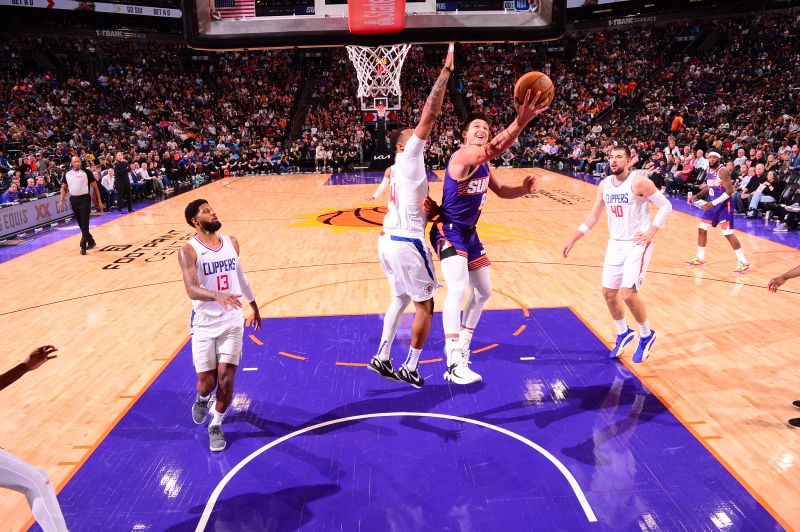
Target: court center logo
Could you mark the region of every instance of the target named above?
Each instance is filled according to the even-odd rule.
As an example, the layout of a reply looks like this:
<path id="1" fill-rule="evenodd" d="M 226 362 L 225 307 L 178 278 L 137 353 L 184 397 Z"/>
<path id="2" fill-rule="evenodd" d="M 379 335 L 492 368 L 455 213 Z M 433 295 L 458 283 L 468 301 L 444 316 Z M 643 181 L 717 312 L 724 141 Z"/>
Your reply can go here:
<path id="1" fill-rule="evenodd" d="M 301 214 L 303 221 L 291 224 L 292 227 L 313 227 L 326 226 L 338 233 L 351 230 L 374 230 L 382 228 L 383 222 L 387 209 L 383 207 L 365 206 L 365 207 L 341 209 L 327 209 L 321 212 Z M 541 231 L 490 223 L 482 220 L 478 225 L 478 230 L 483 241 L 506 241 L 521 240 L 539 243 L 546 242 L 545 234 Z"/>
<path id="2" fill-rule="evenodd" d="M 370 206 L 354 208 L 326 210 L 323 212 L 305 214 L 299 215 L 306 219 L 301 222 L 292 224 L 293 227 L 306 227 L 324 225 L 329 227 L 335 231 L 339 232 L 356 229 L 367 230 L 381 228 L 387 211 L 385 207 L 377 207 Z"/>

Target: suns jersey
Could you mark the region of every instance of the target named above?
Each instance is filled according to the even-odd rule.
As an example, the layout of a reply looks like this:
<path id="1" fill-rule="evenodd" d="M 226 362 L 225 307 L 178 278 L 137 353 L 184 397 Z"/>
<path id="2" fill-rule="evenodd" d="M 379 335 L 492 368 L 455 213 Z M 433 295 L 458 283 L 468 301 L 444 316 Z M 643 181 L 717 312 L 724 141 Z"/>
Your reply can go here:
<path id="1" fill-rule="evenodd" d="M 412 134 L 401 152 L 396 155 L 396 161 L 392 168 L 389 186 L 389 200 L 383 226 L 384 233 L 395 236 L 424 239 L 427 221 L 427 215 L 423 209 L 424 200 L 428 196 L 429 188 L 424 162 L 424 153 L 425 141 Z"/>
<path id="2" fill-rule="evenodd" d="M 482 163 L 474 170 L 469 178 L 460 182 L 453 178 L 449 171 L 449 163 L 445 173 L 440 219 L 445 223 L 451 223 L 464 226 L 475 226 L 480 216 L 483 205 L 486 199 L 490 177 L 490 168 L 488 163 Z"/>
<path id="3" fill-rule="evenodd" d="M 197 256 L 196 266 L 199 282 L 202 287 L 215 292 L 241 294 L 237 271 L 239 257 L 229 236 L 219 234 L 221 241 L 219 249 L 215 250 L 207 247 L 194 236 L 188 243 L 194 248 Z M 223 308 L 217 301 L 206 301 L 192 300 L 194 312 L 212 317 L 237 318 L 243 318 L 242 308 L 234 307 Z"/>
<path id="4" fill-rule="evenodd" d="M 650 227 L 649 206 L 649 200 L 644 197 L 635 196 L 632 191 L 633 180 L 638 171 L 632 171 L 621 184 L 615 185 L 613 175 L 604 179 L 601 185 L 608 221 L 610 238 L 614 240 L 633 240 L 636 232 L 645 231 Z"/>
<path id="5" fill-rule="evenodd" d="M 706 184 L 708 188 L 708 197 L 711 199 L 718 197 L 727 191 L 723 181 L 719 175 L 723 167 L 719 165 L 716 171 L 708 170 L 706 176 Z"/>

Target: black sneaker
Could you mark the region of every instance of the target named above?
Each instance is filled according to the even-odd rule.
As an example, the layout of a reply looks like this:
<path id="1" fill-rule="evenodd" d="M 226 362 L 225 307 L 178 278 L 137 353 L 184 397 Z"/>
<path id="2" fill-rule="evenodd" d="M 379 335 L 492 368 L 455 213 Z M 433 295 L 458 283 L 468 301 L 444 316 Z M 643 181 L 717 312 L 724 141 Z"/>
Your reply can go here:
<path id="1" fill-rule="evenodd" d="M 96 246 L 96 242 L 93 241 L 88 244 L 86 248 L 88 250 L 94 249 Z"/>
<path id="2" fill-rule="evenodd" d="M 796 408 L 800 409 L 800 400 L 797 400 L 793 401 L 792 405 Z"/>
<path id="3" fill-rule="evenodd" d="M 424 380 L 419 373 L 418 369 L 413 371 L 409 371 L 405 366 L 400 366 L 402 367 L 394 373 L 398 380 L 405 382 L 409 384 L 413 387 L 417 389 L 421 389 L 424 385 Z"/>
<path id="4" fill-rule="evenodd" d="M 368 364 L 368 368 L 382 377 L 388 380 L 396 382 L 400 380 L 394 372 L 392 367 L 391 360 L 387 361 L 382 361 L 376 357 L 373 357 Z"/>
<path id="5" fill-rule="evenodd" d="M 82 247 L 80 250 L 80 254 L 82 255 L 86 255 L 86 249 Z"/>
<path id="6" fill-rule="evenodd" d="M 800 418 L 792 418 L 787 421 L 788 425 L 793 428 L 799 428 L 800 430 Z"/>

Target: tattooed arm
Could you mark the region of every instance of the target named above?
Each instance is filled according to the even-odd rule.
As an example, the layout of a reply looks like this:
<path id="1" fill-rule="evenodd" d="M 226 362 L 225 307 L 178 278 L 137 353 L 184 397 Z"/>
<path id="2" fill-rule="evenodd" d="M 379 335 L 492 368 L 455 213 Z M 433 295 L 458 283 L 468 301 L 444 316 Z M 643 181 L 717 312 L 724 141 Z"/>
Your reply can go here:
<path id="1" fill-rule="evenodd" d="M 423 140 L 427 139 L 438 115 L 440 114 L 449 77 L 453 70 L 454 59 L 453 56 L 453 45 L 450 43 L 444 66 L 433 87 L 428 97 L 422 110 L 420 121 L 414 130 L 414 134 L 419 138 Z"/>

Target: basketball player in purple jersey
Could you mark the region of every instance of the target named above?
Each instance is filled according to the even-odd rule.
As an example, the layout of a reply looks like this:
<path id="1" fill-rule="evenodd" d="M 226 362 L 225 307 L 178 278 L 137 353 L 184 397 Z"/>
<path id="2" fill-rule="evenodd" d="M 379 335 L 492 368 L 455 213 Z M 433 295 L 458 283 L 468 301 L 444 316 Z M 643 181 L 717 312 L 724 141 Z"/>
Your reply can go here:
<path id="1" fill-rule="evenodd" d="M 768 284 L 768 290 L 773 293 L 777 292 L 777 289 L 789 280 L 800 276 L 800 266 L 797 266 L 770 280 Z M 793 428 L 800 428 L 800 417 L 795 418 L 788 419 L 788 424 Z M 800 409 L 800 400 L 796 400 L 792 403 L 795 408 Z"/>
<path id="2" fill-rule="evenodd" d="M 672 208 L 670 203 L 642 170 L 631 170 L 631 152 L 626 146 L 614 146 L 609 155 L 610 175 L 599 184 L 595 202 L 588 216 L 562 250 L 562 255 L 565 259 L 578 239 L 584 236 L 598 221 L 604 210 L 606 211 L 610 235 L 603 267 L 602 280 L 603 294 L 617 330 L 617 341 L 609 354 L 609 358 L 618 358 L 635 336 L 634 331 L 629 328 L 625 319 L 624 304 L 628 307 L 638 324 L 640 339 L 639 345 L 632 359 L 637 364 L 647 359 L 657 336 L 647 321 L 645 305 L 639 294 L 653 250 L 652 241 L 656 233 L 663 225 Z M 651 224 L 649 213 L 650 202 L 658 207 L 658 212 Z"/>
<path id="3" fill-rule="evenodd" d="M 470 342 L 483 308 L 491 293 L 489 270 L 490 262 L 478 237 L 476 226 L 489 189 L 502 198 L 511 199 L 520 197 L 535 191 L 535 177 L 526 176 L 522 184 L 512 185 L 500 182 L 492 172 L 489 162 L 510 148 L 527 124 L 548 107 L 540 104 L 541 93 L 531 94 L 529 90 L 522 105 L 515 104 L 518 116 L 505 130 L 491 139 L 489 119 L 482 113 L 470 113 L 462 123 L 461 132 L 463 140 L 462 146 L 451 156 L 445 171 L 443 197 L 438 220 L 431 229 L 431 242 L 439 257 L 448 292 L 444 303 L 443 320 L 447 369 L 443 378 L 457 384 L 468 384 L 481 381 L 481 376 L 469 368 Z M 468 286 L 472 288 L 461 318 L 461 308 Z"/>
<path id="4" fill-rule="evenodd" d="M 207 200 L 197 199 L 188 204 L 185 210 L 185 218 L 188 224 L 196 229 L 196 234 L 178 253 L 186 291 L 192 301 L 192 356 L 197 375 L 196 396 L 192 409 L 192 416 L 195 424 L 202 424 L 207 416 L 212 392 L 216 389 L 216 398 L 208 431 L 211 451 L 222 451 L 227 445 L 220 425 L 233 397 L 234 375 L 241 358 L 244 320 L 240 296 L 249 303 L 253 312 L 253 325 L 255 330 L 261 329 L 261 319 L 258 306 L 241 264 L 239 243 L 234 237 L 218 233 L 222 225 Z"/>
<path id="5" fill-rule="evenodd" d="M 694 259 L 687 261 L 686 265 L 701 267 L 705 265 L 705 258 L 704 254 L 707 241 L 707 233 L 709 228 L 719 226 L 736 254 L 738 261 L 734 273 L 739 274 L 746 272 L 750 267 L 739 241 L 733 230 L 734 222 L 734 211 L 731 197 L 733 193 L 733 183 L 727 170 L 721 163 L 721 158 L 719 153 L 712 151 L 707 156 L 709 167 L 706 177 L 706 184 L 701 187 L 701 191 L 696 196 L 690 197 L 690 201 L 696 201 L 706 197 L 706 201 L 698 204 L 704 211 L 698 230 L 698 243 L 697 254 Z"/>

